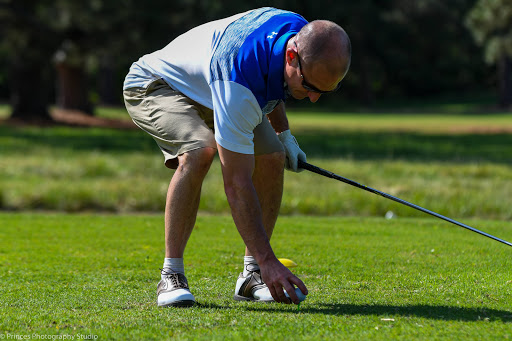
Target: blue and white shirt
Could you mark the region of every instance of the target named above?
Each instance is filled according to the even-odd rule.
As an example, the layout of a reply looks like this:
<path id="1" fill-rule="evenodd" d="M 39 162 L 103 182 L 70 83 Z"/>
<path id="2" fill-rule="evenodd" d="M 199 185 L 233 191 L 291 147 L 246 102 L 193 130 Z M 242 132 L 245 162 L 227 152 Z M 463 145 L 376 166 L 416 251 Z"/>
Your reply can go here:
<path id="1" fill-rule="evenodd" d="M 181 35 L 162 49 L 142 57 L 132 65 L 124 83 L 124 89 L 136 87 L 147 87 L 153 80 L 162 78 L 174 89 L 214 111 L 215 139 L 222 147 L 235 152 L 246 154 L 254 154 L 253 137 L 253 130 L 262 121 L 262 117 L 272 111 L 278 103 L 285 99 L 284 78 L 285 53 L 288 40 L 299 32 L 307 22 L 302 16 L 291 12 L 272 8 L 261 8 L 201 25 Z"/>

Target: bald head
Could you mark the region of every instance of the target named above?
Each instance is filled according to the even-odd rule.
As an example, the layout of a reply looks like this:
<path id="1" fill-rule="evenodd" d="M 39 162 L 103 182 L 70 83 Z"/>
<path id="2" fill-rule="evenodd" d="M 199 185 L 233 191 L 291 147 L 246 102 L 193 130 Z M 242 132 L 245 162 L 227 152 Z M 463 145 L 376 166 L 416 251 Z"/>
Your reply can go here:
<path id="1" fill-rule="evenodd" d="M 321 63 L 330 72 L 344 77 L 350 67 L 351 57 L 351 45 L 349 37 L 344 30 L 340 26 L 333 22 L 325 20 L 315 20 L 304 26 L 296 36 L 296 42 L 300 51 L 300 55 L 306 65 L 312 65 Z"/>

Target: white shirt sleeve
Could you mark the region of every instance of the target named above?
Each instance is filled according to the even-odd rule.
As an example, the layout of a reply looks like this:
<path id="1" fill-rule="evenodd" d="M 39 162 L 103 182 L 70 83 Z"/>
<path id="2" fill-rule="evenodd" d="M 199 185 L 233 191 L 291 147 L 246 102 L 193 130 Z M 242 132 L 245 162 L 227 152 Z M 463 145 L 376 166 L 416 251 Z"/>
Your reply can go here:
<path id="1" fill-rule="evenodd" d="M 215 138 L 217 143 L 224 148 L 237 153 L 246 154 L 254 154 L 253 131 L 257 125 L 262 122 L 262 111 L 255 97 L 251 91 L 238 83 L 218 80 L 211 84 L 214 115 Z"/>

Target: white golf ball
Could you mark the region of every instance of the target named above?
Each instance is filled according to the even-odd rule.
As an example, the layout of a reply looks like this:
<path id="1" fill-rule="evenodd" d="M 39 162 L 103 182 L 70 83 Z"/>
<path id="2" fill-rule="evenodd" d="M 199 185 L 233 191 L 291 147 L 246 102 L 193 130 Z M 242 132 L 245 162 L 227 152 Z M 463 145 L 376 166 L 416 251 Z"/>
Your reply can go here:
<path id="1" fill-rule="evenodd" d="M 388 219 L 393 219 L 395 216 L 394 212 L 390 211 L 387 211 L 385 215 L 385 218 Z"/>
<path id="2" fill-rule="evenodd" d="M 306 298 L 306 294 L 305 296 L 299 288 L 295 288 L 295 292 L 300 302 L 304 301 Z"/>

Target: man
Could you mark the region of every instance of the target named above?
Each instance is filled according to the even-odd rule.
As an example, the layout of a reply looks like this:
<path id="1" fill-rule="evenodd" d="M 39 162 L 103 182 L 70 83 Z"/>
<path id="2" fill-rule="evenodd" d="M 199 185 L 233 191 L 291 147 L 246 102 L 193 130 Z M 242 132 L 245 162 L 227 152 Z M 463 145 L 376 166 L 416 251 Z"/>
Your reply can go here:
<path id="1" fill-rule="evenodd" d="M 144 56 L 132 65 L 124 83 L 125 104 L 134 122 L 154 138 L 164 155 L 166 167 L 176 170 L 169 184 L 165 210 L 165 236 L 166 254 L 157 293 L 159 306 L 191 306 L 196 302 L 184 275 L 183 254 L 196 219 L 202 183 L 217 151 L 220 158 L 225 190 L 235 224 L 246 245 L 244 269 L 236 283 L 235 300 L 272 301 L 296 304 L 300 302 L 295 286 L 306 296 L 307 290 L 304 283 L 279 262 L 273 252 L 269 242 L 278 215 L 282 196 L 284 167 L 298 173 L 298 158 L 305 161 L 306 157 L 290 132 L 283 102 L 289 94 L 296 99 L 308 98 L 315 103 L 322 94 L 337 90 L 350 65 L 351 51 L 349 38 L 341 27 L 329 21 L 314 21 L 309 23 L 301 16 L 291 12 L 270 8 L 261 8 L 199 26 L 178 37 L 161 50 Z"/>

